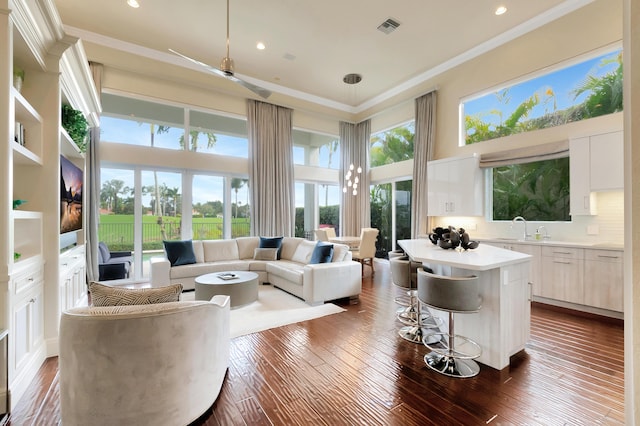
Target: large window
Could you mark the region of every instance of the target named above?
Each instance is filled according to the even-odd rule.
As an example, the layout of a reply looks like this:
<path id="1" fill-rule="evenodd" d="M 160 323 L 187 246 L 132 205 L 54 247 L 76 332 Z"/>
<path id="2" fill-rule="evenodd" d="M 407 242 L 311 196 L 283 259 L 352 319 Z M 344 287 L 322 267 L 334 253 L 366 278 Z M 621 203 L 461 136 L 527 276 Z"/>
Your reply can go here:
<path id="1" fill-rule="evenodd" d="M 376 246 L 377 250 L 376 257 L 385 258 L 388 252 L 396 248 L 396 244 L 397 240 L 411 238 L 411 204 L 412 182 L 411 180 L 377 184 L 371 186 L 371 226 L 379 230 L 379 234 Z"/>
<path id="2" fill-rule="evenodd" d="M 414 151 L 414 142 L 415 126 L 413 121 L 404 125 L 388 130 L 371 135 L 370 148 L 370 166 L 375 167 L 407 160 L 413 159 Z"/>
<path id="3" fill-rule="evenodd" d="M 336 169 L 340 168 L 340 148 L 339 139 L 338 137 L 300 130 L 294 130 L 293 135 L 294 151 L 293 149 L 294 160 L 294 164 L 327 168 Z"/>
<path id="4" fill-rule="evenodd" d="M 558 159 L 498 167 L 491 169 L 492 195 L 492 208 L 493 220 L 511 220 L 516 216 L 522 216 L 531 221 L 570 221 L 569 210 L 570 197 L 569 188 L 569 157 Z"/>
<path id="5" fill-rule="evenodd" d="M 583 62 L 522 82 L 495 90 L 491 93 L 464 100 L 461 104 L 461 116 L 464 132 L 460 144 L 471 144 L 518 133 L 542 129 L 611 113 L 622 111 L 622 50 L 617 50 Z"/>

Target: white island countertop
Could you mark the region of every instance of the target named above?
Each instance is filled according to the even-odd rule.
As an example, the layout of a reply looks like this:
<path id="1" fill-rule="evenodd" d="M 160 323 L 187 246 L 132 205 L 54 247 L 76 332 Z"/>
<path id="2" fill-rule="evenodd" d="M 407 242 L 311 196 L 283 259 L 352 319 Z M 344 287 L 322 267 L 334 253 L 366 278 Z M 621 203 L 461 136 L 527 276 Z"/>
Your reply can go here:
<path id="1" fill-rule="evenodd" d="M 475 249 L 461 251 L 454 249 L 443 249 L 438 246 L 433 244 L 429 239 L 421 239 L 403 240 L 399 240 L 398 244 L 413 260 L 428 263 L 435 263 L 463 269 L 478 271 L 486 271 L 492 269 L 527 261 L 531 259 L 530 255 L 496 247 L 486 244 L 481 244 Z"/>

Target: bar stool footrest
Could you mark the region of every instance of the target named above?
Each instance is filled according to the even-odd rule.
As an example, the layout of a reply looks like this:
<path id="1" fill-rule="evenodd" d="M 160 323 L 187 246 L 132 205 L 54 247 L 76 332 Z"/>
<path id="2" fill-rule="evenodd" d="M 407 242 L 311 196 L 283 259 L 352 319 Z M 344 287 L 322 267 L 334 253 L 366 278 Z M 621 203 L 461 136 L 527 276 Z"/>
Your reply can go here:
<path id="1" fill-rule="evenodd" d="M 457 359 L 445 356 L 442 356 L 434 352 L 432 352 L 424 356 L 424 360 L 427 366 L 438 373 L 448 376 L 458 378 L 468 378 L 476 376 L 480 370 L 478 363 L 469 359 Z"/>
<path id="2" fill-rule="evenodd" d="M 441 356 L 458 359 L 474 359 L 479 357 L 482 353 L 481 347 L 474 341 L 466 337 L 458 335 L 453 335 L 454 346 L 449 348 L 450 334 L 442 332 L 438 333 L 431 333 L 424 334 L 423 344 L 433 352 Z"/>

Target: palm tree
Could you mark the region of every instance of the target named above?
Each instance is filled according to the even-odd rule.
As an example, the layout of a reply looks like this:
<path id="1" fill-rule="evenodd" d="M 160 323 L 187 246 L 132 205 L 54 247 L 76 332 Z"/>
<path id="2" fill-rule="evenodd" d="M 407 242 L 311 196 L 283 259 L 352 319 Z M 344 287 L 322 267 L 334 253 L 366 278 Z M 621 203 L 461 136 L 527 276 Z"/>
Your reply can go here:
<path id="1" fill-rule="evenodd" d="M 325 145 L 327 147 L 328 151 L 328 160 L 327 165 L 328 169 L 331 165 L 332 159 L 333 154 L 336 152 L 339 145 L 339 141 L 340 140 L 336 139 Z M 325 204 L 323 205 L 327 206 L 328 204 L 328 186 L 330 185 L 324 184 L 325 192 Z"/>
<path id="2" fill-rule="evenodd" d="M 118 207 L 119 194 L 123 193 L 125 183 L 122 180 L 114 179 L 103 183 L 101 190 L 100 197 L 103 204 L 106 209 L 114 213 L 117 213 Z"/>
<path id="3" fill-rule="evenodd" d="M 248 179 L 235 178 L 231 178 L 231 188 L 234 190 L 235 194 L 235 211 L 234 218 L 238 218 L 238 193 L 239 189 L 243 187 L 248 181 Z"/>
<path id="4" fill-rule="evenodd" d="M 207 148 L 211 148 L 215 146 L 217 139 L 215 134 L 210 132 L 202 132 L 195 130 L 190 130 L 189 135 L 190 143 L 189 150 L 194 152 L 197 151 L 198 145 L 198 140 L 201 133 L 207 136 Z M 184 149 L 185 145 L 184 134 L 179 137 L 180 148 Z"/>

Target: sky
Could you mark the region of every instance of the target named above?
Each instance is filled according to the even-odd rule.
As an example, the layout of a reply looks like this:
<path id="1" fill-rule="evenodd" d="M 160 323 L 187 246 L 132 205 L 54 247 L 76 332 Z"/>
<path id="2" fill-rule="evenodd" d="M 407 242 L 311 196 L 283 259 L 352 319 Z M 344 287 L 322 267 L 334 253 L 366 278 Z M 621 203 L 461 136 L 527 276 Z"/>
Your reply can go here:
<path id="1" fill-rule="evenodd" d="M 508 104 L 499 101 L 494 92 L 474 100 L 464 102 L 464 115 L 475 115 L 481 112 L 483 121 L 499 125 L 499 117 L 494 114 L 488 115 L 489 111 L 499 109 L 503 111 L 503 121 L 523 102 L 537 92 L 543 94 L 550 88 L 556 96 L 545 105 L 542 101 L 532 111 L 528 118 L 535 118 L 554 111 L 553 101 L 558 110 L 565 109 L 570 106 L 581 103 L 588 94 L 583 94 L 575 100 L 572 91 L 581 85 L 587 75 L 601 76 L 616 69 L 618 64 L 614 63 L 601 67 L 602 59 L 607 58 L 615 59 L 621 50 L 617 50 L 563 69 L 511 86 L 509 90 L 510 100 Z"/>

